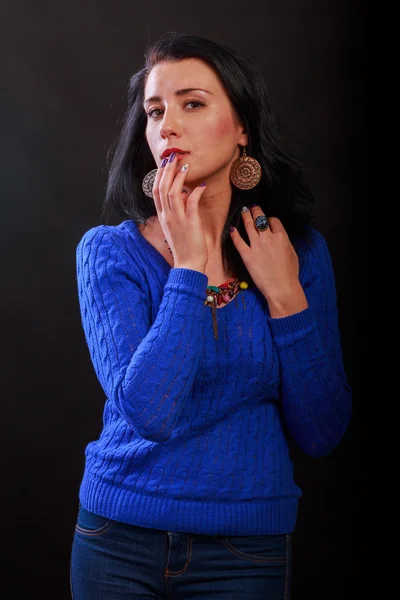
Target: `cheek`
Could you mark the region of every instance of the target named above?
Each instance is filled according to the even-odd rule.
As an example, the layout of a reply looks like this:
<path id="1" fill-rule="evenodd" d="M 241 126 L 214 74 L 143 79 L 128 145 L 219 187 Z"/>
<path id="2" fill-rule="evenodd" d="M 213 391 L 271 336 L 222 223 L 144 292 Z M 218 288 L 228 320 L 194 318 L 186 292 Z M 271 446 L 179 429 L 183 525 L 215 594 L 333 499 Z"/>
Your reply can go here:
<path id="1" fill-rule="evenodd" d="M 151 139 L 151 135 L 149 131 L 148 127 L 146 127 L 145 132 L 145 137 L 150 148 L 151 148 L 152 141 Z"/>
<path id="2" fill-rule="evenodd" d="M 154 157 L 155 146 L 154 141 L 154 133 L 153 136 L 150 129 L 146 128 L 145 133 L 145 138 L 147 141 L 147 143 Z"/>
<path id="3" fill-rule="evenodd" d="M 231 139 L 235 131 L 235 129 L 231 118 L 218 118 L 211 121 L 207 123 L 203 130 L 204 135 L 208 138 L 208 143 L 211 145 L 219 145 L 225 141 L 229 146 L 231 143 Z"/>

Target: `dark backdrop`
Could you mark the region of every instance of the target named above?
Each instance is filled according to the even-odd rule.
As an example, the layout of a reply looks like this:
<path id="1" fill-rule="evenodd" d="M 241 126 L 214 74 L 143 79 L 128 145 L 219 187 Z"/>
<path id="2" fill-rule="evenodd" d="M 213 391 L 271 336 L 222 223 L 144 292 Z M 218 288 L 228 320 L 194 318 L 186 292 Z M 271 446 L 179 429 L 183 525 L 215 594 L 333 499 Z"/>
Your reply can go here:
<path id="1" fill-rule="evenodd" d="M 98 224 L 107 175 L 106 152 L 117 135 L 126 104 L 126 88 L 130 75 L 141 66 L 145 44 L 167 30 L 200 34 L 235 47 L 253 61 L 265 75 L 282 120 L 285 140 L 309 167 L 308 179 L 316 197 L 317 224 L 329 243 L 336 273 L 341 333 L 346 368 L 354 393 L 354 417 L 344 441 L 329 457 L 316 460 L 295 454 L 297 481 L 303 490 L 293 555 L 293 600 L 334 600 L 360 597 L 362 533 L 361 485 L 366 474 L 359 449 L 363 409 L 362 368 L 365 340 L 363 332 L 363 284 L 365 265 L 361 182 L 361 16 L 357 3 L 340 0 L 273 0 L 187 3 L 89 0 L 85 1 L 10 0 L 1 2 L 1 170 L 2 342 L 1 467 L 2 529 L 1 591 L 5 598 L 38 596 L 42 600 L 69 600 L 69 558 L 86 444 L 99 434 L 104 398 L 91 365 L 80 322 L 75 275 L 75 248 L 85 230 Z"/>

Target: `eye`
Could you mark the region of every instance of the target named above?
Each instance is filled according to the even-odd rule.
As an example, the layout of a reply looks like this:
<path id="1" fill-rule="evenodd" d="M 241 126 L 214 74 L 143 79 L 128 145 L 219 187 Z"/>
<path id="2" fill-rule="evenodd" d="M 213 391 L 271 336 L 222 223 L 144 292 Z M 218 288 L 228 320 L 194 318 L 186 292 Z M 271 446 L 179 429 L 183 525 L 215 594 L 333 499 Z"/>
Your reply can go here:
<path id="1" fill-rule="evenodd" d="M 201 107 L 206 105 L 205 104 L 205 103 L 195 100 L 197 101 L 190 101 L 186 102 L 184 106 L 185 108 L 189 106 L 189 104 L 193 106 L 189 109 L 192 110 L 196 110 Z M 158 108 L 154 108 L 147 111 L 146 112 L 147 116 L 152 119 L 159 117 L 160 115 L 159 113 L 163 110 Z"/>
<path id="2" fill-rule="evenodd" d="M 188 104 L 197 105 L 195 108 L 197 108 L 201 106 L 205 106 L 206 105 L 202 102 L 198 101 L 190 101 L 186 103 L 185 106 L 186 106 L 190 105 Z"/>
<path id="3" fill-rule="evenodd" d="M 147 116 L 151 118 L 153 118 L 153 114 L 155 111 L 159 111 L 162 109 L 151 109 L 148 111 L 146 111 Z"/>

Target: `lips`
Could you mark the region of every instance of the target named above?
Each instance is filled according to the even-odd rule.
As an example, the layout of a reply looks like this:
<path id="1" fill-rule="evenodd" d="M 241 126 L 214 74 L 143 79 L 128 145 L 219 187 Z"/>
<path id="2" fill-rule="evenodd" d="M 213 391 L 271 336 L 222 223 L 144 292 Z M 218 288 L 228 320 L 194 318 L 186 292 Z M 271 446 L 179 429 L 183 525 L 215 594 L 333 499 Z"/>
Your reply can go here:
<path id="1" fill-rule="evenodd" d="M 178 148 L 167 148 L 169 149 L 165 149 L 161 156 L 161 160 L 162 159 L 171 155 L 170 154 L 174 153 L 174 152 L 178 155 L 182 155 L 189 154 L 189 152 Z"/>

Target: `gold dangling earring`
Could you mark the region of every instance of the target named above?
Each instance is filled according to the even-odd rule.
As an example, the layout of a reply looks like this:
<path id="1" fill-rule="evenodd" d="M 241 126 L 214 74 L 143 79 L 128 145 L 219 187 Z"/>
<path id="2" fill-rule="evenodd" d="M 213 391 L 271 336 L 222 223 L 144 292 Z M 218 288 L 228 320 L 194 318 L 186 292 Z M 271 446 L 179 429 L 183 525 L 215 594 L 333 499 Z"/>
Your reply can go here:
<path id="1" fill-rule="evenodd" d="M 142 182 L 142 189 L 146 196 L 153 198 L 153 195 L 152 190 L 154 182 L 158 169 L 153 169 L 145 176 Z"/>
<path id="2" fill-rule="evenodd" d="M 246 155 L 246 148 L 244 145 L 242 155 L 232 163 L 230 173 L 230 178 L 233 184 L 240 189 L 247 190 L 254 188 L 260 181 L 262 172 L 261 167 L 257 160 Z"/>

